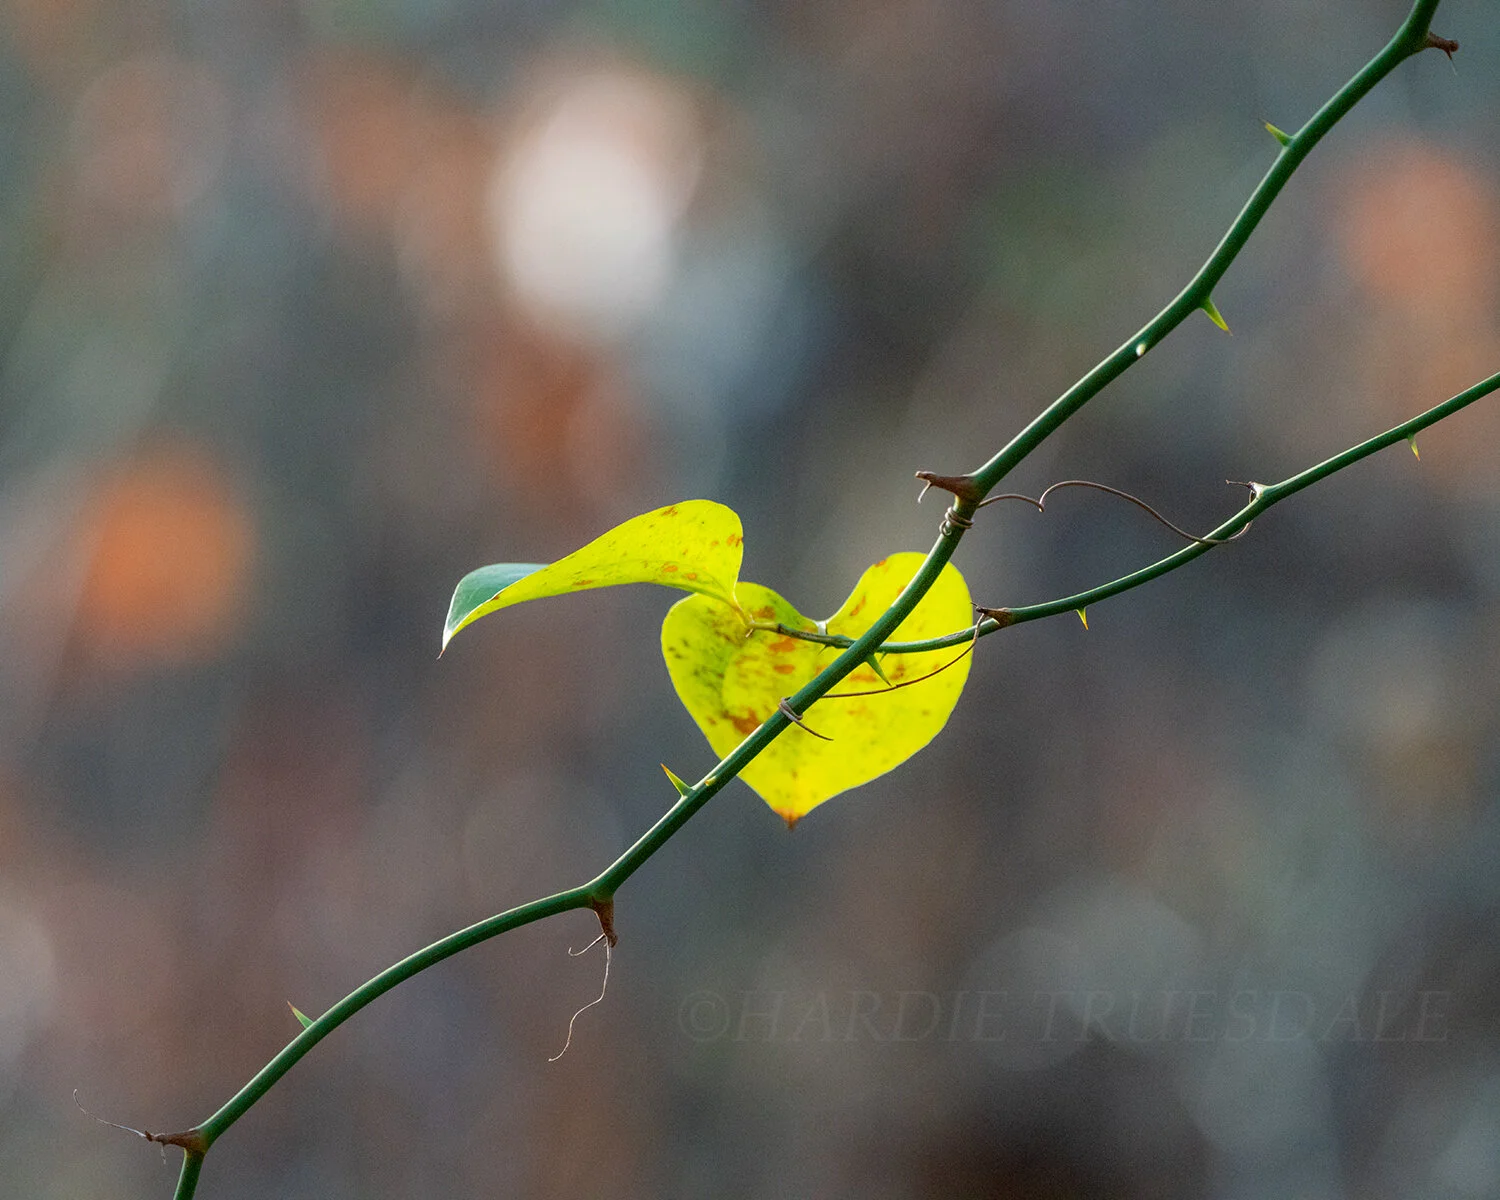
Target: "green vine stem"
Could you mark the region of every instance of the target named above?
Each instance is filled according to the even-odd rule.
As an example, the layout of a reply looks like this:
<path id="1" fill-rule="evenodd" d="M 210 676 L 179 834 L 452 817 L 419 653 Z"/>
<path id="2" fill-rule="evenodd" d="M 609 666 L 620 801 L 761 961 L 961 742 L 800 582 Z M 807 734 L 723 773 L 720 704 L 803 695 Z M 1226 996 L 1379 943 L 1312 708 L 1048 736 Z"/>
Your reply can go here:
<path id="1" fill-rule="evenodd" d="M 932 549 L 906 588 L 878 620 L 787 702 L 792 713 L 801 714 L 874 653 L 886 648 L 886 641 L 935 582 L 956 549 L 980 502 L 1007 474 L 1092 397 L 1147 353 L 1196 309 L 1215 314 L 1210 294 L 1288 179 L 1322 136 L 1399 63 L 1427 47 L 1457 48 L 1431 36 L 1428 27 L 1439 0 L 1418 0 L 1392 40 L 1293 136 L 1286 138 L 1278 157 L 1211 256 L 1182 292 L 1140 331 L 1049 406 L 992 459 L 972 475 L 933 479 L 957 497 Z M 284 1074 L 322 1039 L 382 994 L 429 967 L 494 936 L 547 917 L 587 907 L 594 910 L 611 942 L 613 894 L 705 804 L 793 722 L 779 709 L 674 804 L 647 832 L 592 881 L 518 907 L 451 934 L 375 975 L 308 1025 L 221 1108 L 200 1125 L 183 1133 L 153 1136 L 151 1140 L 183 1147 L 184 1159 L 175 1194 L 177 1200 L 190 1200 L 195 1194 L 205 1156 L 212 1144 L 274 1086 Z M 1271 504 L 1433 422 L 1500 387 L 1500 377 L 1492 377 L 1419 417 L 1273 487 L 1260 489 L 1252 502 L 1213 532 L 1217 535 L 1233 532 Z M 1003 619 L 986 621 L 980 632 L 1067 611 L 1138 586 L 1203 554 L 1210 546 L 1196 543 L 1147 568 L 1081 595 L 1004 613 Z M 972 628 L 946 639 L 901 649 L 956 645 L 975 636 Z"/>
<path id="2" fill-rule="evenodd" d="M 1076 611 L 1151 581 L 1224 544 L 1273 505 L 1376 452 L 1406 440 L 1486 396 L 1500 390 L 1500 373 L 1496 373 L 1415 417 L 1274 485 L 1252 484 L 1252 500 L 1201 539 L 1152 564 L 1113 581 L 1062 599 L 1023 607 L 985 610 L 1001 615 L 987 617 L 975 625 L 939 637 L 917 641 L 884 643 L 874 649 L 879 655 L 923 653 L 966 646 L 977 636 L 983 637 L 1016 624 Z M 839 649 L 850 647 L 854 639 L 837 635 L 814 633 L 777 625 L 777 635 L 803 639 Z"/>
<path id="3" fill-rule="evenodd" d="M 1368 456 L 1407 439 L 1486 396 L 1500 390 L 1500 371 L 1419 415 L 1274 485 L 1252 485 L 1253 498 L 1246 506 L 1211 532 L 1207 537 L 1222 539 L 1236 532 L 1277 503 Z M 1214 542 L 1197 542 L 1122 578 L 1067 598 L 1020 608 L 1004 610 L 1010 625 L 1071 612 L 1145 584 L 1216 548 Z M 948 644 L 961 644 L 974 636 L 972 628 L 954 635 L 955 640 L 939 639 Z M 993 628 L 1002 627 L 999 622 L 985 621 Z"/>
<path id="4" fill-rule="evenodd" d="M 174 1196 L 175 1200 L 186 1200 L 194 1195 L 204 1159 L 204 1151 L 185 1150 L 183 1162 Z"/>
<path id="5" fill-rule="evenodd" d="M 1429 26 L 1440 0 L 1419 0 L 1390 42 L 1309 119 L 1296 134 L 1286 138 L 1274 163 L 1260 181 L 1216 248 L 1181 292 L 1154 318 L 1059 397 L 986 464 L 970 476 L 975 493 L 972 500 L 959 496 L 959 516 L 971 518 L 973 509 L 1005 476 L 1085 403 L 1162 341 L 1179 324 L 1198 309 L 1218 316 L 1210 295 L 1291 176 L 1317 143 L 1390 72 L 1404 60 L 1442 42 L 1433 40 Z"/>

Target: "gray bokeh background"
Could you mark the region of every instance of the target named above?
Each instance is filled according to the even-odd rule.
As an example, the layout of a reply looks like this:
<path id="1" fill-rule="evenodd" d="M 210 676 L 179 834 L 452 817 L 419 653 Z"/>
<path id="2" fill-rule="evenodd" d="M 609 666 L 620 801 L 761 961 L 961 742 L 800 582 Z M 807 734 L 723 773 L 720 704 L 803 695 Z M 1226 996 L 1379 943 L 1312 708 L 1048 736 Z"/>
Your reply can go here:
<path id="1" fill-rule="evenodd" d="M 5 0 L 0 71 L 0 1172 L 8 1195 L 66 1199 L 170 1196 L 176 1164 L 74 1109 L 153 1129 L 186 1127 L 211 1113 L 296 1031 L 287 1001 L 316 1013 L 389 962 L 463 924 L 594 875 L 671 802 L 658 762 L 696 778 L 711 757 L 671 692 L 656 644 L 669 593 L 640 587 L 527 606 L 477 625 L 435 659 L 450 588 L 477 564 L 555 558 L 635 512 L 696 495 L 732 504 L 746 522 L 746 572 L 814 614 L 833 612 L 868 562 L 931 542 L 941 506 L 915 504 L 914 469 L 971 469 L 1177 292 L 1276 153 L 1262 121 L 1294 129 L 1386 40 L 1405 12 L 1395 0 L 1194 4 L 832 0 L 823 3 Z M 622 891 L 608 999 L 581 1016 L 567 1057 L 548 1063 L 603 970 L 586 913 L 515 932 L 403 986 L 322 1045 L 213 1150 L 203 1197 L 1457 1197 L 1500 1196 L 1500 807 L 1500 406 L 1486 400 L 1405 449 L 1392 449 L 1269 513 L 1243 541 L 1108 605 L 986 639 L 949 729 L 916 760 L 787 829 L 746 787 L 726 790 Z M 1223 478 L 1277 480 L 1454 393 L 1500 365 L 1500 34 L 1491 3 L 1453 0 L 1435 23 L 1464 49 L 1409 61 L 1313 155 L 1215 295 L 1234 336 L 1195 318 L 1064 429 L 1009 482 L 1023 491 L 1082 475 L 1142 494 L 1183 524 L 1208 529 L 1241 502 Z M 958 559 L 981 603 L 1041 602 L 1123 574 L 1177 544 L 1131 507 L 1075 490 L 1048 505 L 988 508 Z"/>

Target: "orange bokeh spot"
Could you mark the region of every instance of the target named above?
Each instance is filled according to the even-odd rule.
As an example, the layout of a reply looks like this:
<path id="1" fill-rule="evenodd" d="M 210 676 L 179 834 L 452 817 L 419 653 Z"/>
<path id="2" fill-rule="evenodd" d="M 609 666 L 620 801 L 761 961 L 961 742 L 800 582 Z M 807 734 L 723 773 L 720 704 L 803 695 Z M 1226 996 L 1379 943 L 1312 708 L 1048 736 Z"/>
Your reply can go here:
<path id="1" fill-rule="evenodd" d="M 1494 300 L 1496 268 L 1500 263 L 1500 208 L 1492 184 L 1448 155 L 1415 143 L 1396 143 L 1369 154 L 1339 183 L 1340 193 L 1335 208 L 1338 238 L 1344 259 L 1353 277 L 1376 297 L 1413 315 L 1446 323 L 1468 312 L 1488 312 Z"/>
<path id="2" fill-rule="evenodd" d="M 330 52 L 310 59 L 302 80 L 302 95 L 320 159 L 321 181 L 335 214 L 352 229 L 375 233 L 387 228 L 425 155 L 432 129 L 425 118 L 424 97 L 408 70 L 396 62 L 356 53 Z"/>
<path id="3" fill-rule="evenodd" d="M 77 614 L 77 630 L 86 647 L 101 657 L 124 663 L 191 661 L 208 657 L 221 649 L 240 624 L 256 536 L 251 515 L 227 482 L 223 467 L 197 446 L 158 447 L 106 476 L 85 512 L 78 537 L 88 565 Z"/>

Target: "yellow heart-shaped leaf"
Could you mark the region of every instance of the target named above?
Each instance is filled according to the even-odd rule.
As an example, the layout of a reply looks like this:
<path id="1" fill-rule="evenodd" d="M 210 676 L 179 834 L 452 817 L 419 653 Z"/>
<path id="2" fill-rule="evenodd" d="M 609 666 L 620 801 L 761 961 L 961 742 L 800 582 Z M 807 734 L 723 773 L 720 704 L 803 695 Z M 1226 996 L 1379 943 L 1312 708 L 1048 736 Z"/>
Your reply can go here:
<path id="1" fill-rule="evenodd" d="M 485 615 L 524 601 L 602 587 L 636 583 L 654 583 L 711 597 L 720 603 L 735 607 L 735 588 L 743 555 L 741 522 L 737 514 L 726 506 L 708 500 L 689 500 L 649 512 L 622 523 L 568 556 L 552 564 L 504 563 L 479 568 L 461 579 L 452 597 L 443 635 L 443 648 L 459 630 Z"/>
<path id="2" fill-rule="evenodd" d="M 825 800 L 886 773 L 920 750 L 941 730 L 961 694 L 970 666 L 962 650 L 885 655 L 879 666 L 890 684 L 889 688 L 869 664 L 856 669 L 834 691 L 803 714 L 807 728 L 788 729 L 740 774 L 790 825 Z M 771 589 L 742 581 L 737 589 L 740 612 L 704 595 L 693 595 L 672 606 L 662 628 L 663 652 L 676 692 L 718 755 L 726 755 L 827 664 L 834 650 L 749 624 L 777 624 L 811 632 L 817 627 Z M 900 552 L 868 568 L 843 606 L 827 623 L 827 632 L 857 638 L 889 607 L 923 562 L 922 554 Z M 966 583 L 951 564 L 890 640 L 913 641 L 947 634 L 969 623 L 973 612 Z"/>

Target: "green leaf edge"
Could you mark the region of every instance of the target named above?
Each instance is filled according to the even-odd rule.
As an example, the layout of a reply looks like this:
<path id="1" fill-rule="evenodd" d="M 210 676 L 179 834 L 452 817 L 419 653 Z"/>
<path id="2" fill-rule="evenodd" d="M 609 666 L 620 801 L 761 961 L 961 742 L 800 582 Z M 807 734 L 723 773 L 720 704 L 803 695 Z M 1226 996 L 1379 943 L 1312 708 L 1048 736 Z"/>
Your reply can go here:
<path id="1" fill-rule="evenodd" d="M 470 572 L 461 578 L 454 591 L 445 623 L 442 644 L 444 650 L 453 636 L 460 630 L 494 609 L 493 604 L 504 590 L 537 571 L 544 569 L 548 564 L 516 563 L 490 564 Z"/>
<path id="2" fill-rule="evenodd" d="M 706 505 L 728 514 L 735 522 L 737 538 L 742 538 L 738 514 L 716 501 L 690 500 L 649 511 L 613 527 L 563 559 L 551 564 L 517 563 L 492 564 L 470 572 L 460 579 L 449 605 L 440 651 L 440 655 L 458 632 L 480 618 L 507 606 L 513 602 L 504 598 L 505 592 L 532 574 L 570 560 L 593 547 L 597 542 L 639 519 L 690 506 Z M 629 583 L 648 582 L 717 599 L 738 611 L 739 607 L 734 590 L 737 580 L 733 578 L 705 585 L 686 582 L 672 583 L 662 580 L 625 580 L 601 586 L 623 586 Z M 485 599 L 474 603 L 482 595 Z"/>

